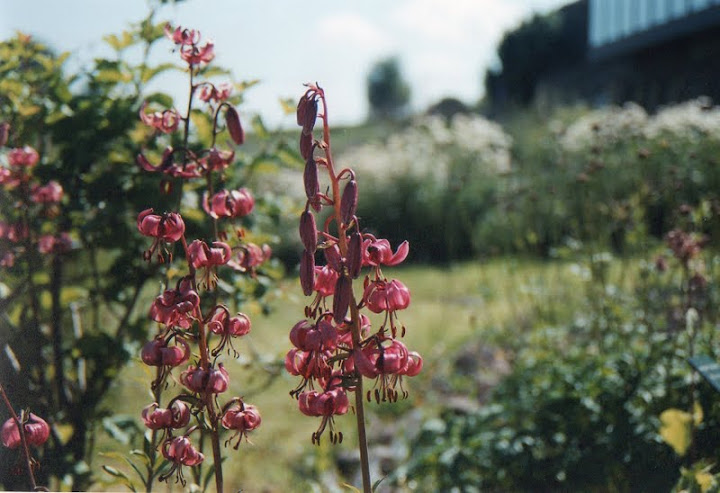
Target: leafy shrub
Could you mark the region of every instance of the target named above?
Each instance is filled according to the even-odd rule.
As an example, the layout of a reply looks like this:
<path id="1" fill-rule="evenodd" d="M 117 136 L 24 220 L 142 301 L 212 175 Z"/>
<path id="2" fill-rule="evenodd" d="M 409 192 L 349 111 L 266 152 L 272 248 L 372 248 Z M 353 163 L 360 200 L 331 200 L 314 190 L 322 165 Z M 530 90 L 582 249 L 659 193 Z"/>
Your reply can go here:
<path id="1" fill-rule="evenodd" d="M 508 345 L 516 352 L 512 372 L 493 389 L 489 402 L 477 411 L 464 413 L 449 408 L 425 425 L 413 447 L 413 460 L 396 476 L 396 481 L 413 482 L 423 491 L 669 491 L 678 479 L 680 466 L 700 457 L 717 461 L 717 438 L 720 431 L 720 401 L 715 390 L 692 374 L 687 358 L 700 352 L 716 357 L 713 333 L 717 318 L 707 302 L 716 298 L 718 289 L 712 281 L 703 285 L 701 292 L 693 292 L 692 277 L 701 272 L 703 277 L 711 274 L 697 258 L 682 260 L 669 270 L 664 262 L 659 262 L 660 270 L 643 263 L 631 291 L 625 291 L 608 277 L 609 256 L 595 256 L 590 263 L 587 305 L 577 313 L 573 322 L 557 327 L 542 327 L 519 335 Z M 698 401 L 706 419 L 695 429 L 688 457 L 679 457 L 660 435 L 660 415 L 669 408 L 690 409 Z"/>

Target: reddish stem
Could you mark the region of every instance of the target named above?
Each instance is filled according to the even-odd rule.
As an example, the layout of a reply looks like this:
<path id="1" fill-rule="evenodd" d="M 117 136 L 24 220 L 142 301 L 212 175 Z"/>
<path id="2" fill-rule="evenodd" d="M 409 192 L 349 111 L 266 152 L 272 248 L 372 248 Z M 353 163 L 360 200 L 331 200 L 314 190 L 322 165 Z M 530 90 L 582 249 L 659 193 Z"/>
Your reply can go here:
<path id="1" fill-rule="evenodd" d="M 323 112 L 321 116 L 323 123 L 323 130 L 324 150 L 326 158 L 326 167 L 328 171 L 331 183 L 334 212 L 334 217 L 338 230 L 338 243 L 341 254 L 344 258 L 347 252 L 347 240 L 346 236 L 347 228 L 342 222 L 339 178 L 335 173 L 330 144 L 330 131 L 328 121 L 328 112 L 324 92 L 319 89 L 319 95 L 322 102 Z M 371 482 L 369 467 L 369 458 L 365 423 L 362 375 L 356 372 L 355 405 L 361 466 L 363 489 L 364 493 L 371 493 Z M 350 303 L 352 340 L 354 349 L 361 349 L 361 332 L 360 315 L 357 303 L 351 289 L 351 299 Z M 348 275 L 346 271 L 340 275 Z"/>

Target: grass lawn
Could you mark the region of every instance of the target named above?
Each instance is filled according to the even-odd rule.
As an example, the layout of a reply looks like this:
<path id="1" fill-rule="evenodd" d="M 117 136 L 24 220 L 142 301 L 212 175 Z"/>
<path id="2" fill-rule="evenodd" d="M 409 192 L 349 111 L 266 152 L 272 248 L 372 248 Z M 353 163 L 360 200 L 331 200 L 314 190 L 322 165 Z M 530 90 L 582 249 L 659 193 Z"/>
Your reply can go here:
<path id="1" fill-rule="evenodd" d="M 418 377 L 405 380 L 405 388 L 410 391 L 409 403 L 395 405 L 409 410 L 410 404 L 420 407 L 427 416 L 435 410 L 433 395 L 433 383 L 452 372 L 453 354 L 471 341 L 487 338 L 489 344 L 502 345 L 520 331 L 530 329 L 539 322 L 558 323 L 571 317 L 584 297 L 586 270 L 578 264 L 565 261 L 547 262 L 514 258 L 505 258 L 481 262 L 468 262 L 445 267 L 412 266 L 384 270 L 385 276 L 398 278 L 408 286 L 412 295 L 411 306 L 399 316 L 408 329 L 404 341 L 410 349 L 419 351 L 426 361 L 423 371 Z M 302 415 L 288 393 L 300 381 L 278 370 L 280 362 L 291 345 L 288 339 L 289 328 L 302 317 L 305 299 L 296 280 L 287 280 L 276 290 L 275 311 L 266 317 L 248 310 L 253 322 L 252 333 L 235 344 L 242 354 L 237 363 L 226 359 L 226 365 L 231 375 L 231 390 L 225 395 L 240 395 L 259 407 L 263 418 L 263 426 L 251 435 L 252 444 L 243 443 L 238 451 L 226 448 L 228 459 L 224 466 L 225 482 L 230 492 L 240 488 L 247 492 L 279 492 L 310 491 L 303 478 L 317 478 L 318 469 L 327 467 L 332 454 L 340 450 L 354 450 L 354 417 L 351 413 L 336 419 L 336 425 L 346 435 L 343 444 L 333 447 L 327 444 L 317 447 L 311 445 L 310 437 L 320 420 Z M 137 416 L 150 399 L 148 388 L 149 374 L 138 358 L 125 369 L 107 404 L 115 413 L 125 413 Z M 123 450 L 123 446 L 104 437 L 97 442 L 96 451 Z M 100 458 L 91 466 L 98 471 L 103 463 L 122 468 L 121 462 Z M 273 374 L 258 369 L 258 363 L 248 364 L 253 353 Z M 621 261 L 616 261 L 612 268 L 616 274 L 627 273 Z M 379 409 L 377 404 L 369 404 L 371 415 Z M 171 387 L 167 396 L 178 388 Z"/>

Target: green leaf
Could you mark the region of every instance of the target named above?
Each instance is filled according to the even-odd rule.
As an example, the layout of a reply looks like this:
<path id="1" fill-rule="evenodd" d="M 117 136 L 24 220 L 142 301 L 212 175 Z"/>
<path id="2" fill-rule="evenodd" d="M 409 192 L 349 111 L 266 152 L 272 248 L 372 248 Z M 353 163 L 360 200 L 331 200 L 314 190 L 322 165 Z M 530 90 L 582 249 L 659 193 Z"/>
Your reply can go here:
<path id="1" fill-rule="evenodd" d="M 103 465 L 102 467 L 105 472 L 110 475 L 122 481 L 125 486 L 133 492 L 137 491 L 135 487 L 133 482 L 128 477 L 125 473 L 111 466 Z"/>
<path id="2" fill-rule="evenodd" d="M 300 154 L 286 147 L 280 147 L 276 152 L 277 156 L 280 161 L 287 166 L 294 169 L 303 169 L 305 162 L 301 158 Z"/>
<path id="3" fill-rule="evenodd" d="M 253 79 L 246 81 L 242 81 L 238 83 L 235 84 L 235 89 L 236 87 L 237 91 L 241 93 L 250 88 L 260 83 L 262 81 L 259 79 Z"/>
<path id="4" fill-rule="evenodd" d="M 283 111 L 285 115 L 290 115 L 295 114 L 297 108 L 297 104 L 295 100 L 291 98 L 279 98 L 279 102 Z"/>
<path id="5" fill-rule="evenodd" d="M 165 63 L 154 67 L 150 67 L 144 66 L 141 71 L 141 82 L 146 83 L 152 79 L 159 74 L 168 70 L 181 70 L 181 67 L 172 63 Z"/>
<path id="6" fill-rule="evenodd" d="M 142 451 L 137 449 L 134 449 L 129 452 L 131 456 L 132 455 L 139 457 L 145 465 L 149 465 L 150 463 L 150 459 L 146 453 Z"/>
<path id="7" fill-rule="evenodd" d="M 145 478 L 146 472 L 142 472 L 137 466 L 136 464 L 126 457 L 125 456 L 125 461 L 131 466 L 138 476 L 142 482 L 145 482 L 146 478 L 146 476 Z"/>
<path id="8" fill-rule="evenodd" d="M 95 75 L 95 79 L 97 82 L 112 83 L 126 83 L 132 81 L 132 76 L 130 73 L 119 70 L 109 69 L 102 69 L 97 71 Z"/>
<path id="9" fill-rule="evenodd" d="M 207 78 L 217 76 L 226 76 L 230 75 L 230 71 L 228 69 L 224 69 L 217 66 L 207 66 L 199 71 L 199 75 Z"/>
<path id="10" fill-rule="evenodd" d="M 124 31 L 120 36 L 114 34 L 103 37 L 103 40 L 107 42 L 111 47 L 117 51 L 120 51 L 132 45 L 134 41 L 132 34 L 128 31 Z"/>
<path id="11" fill-rule="evenodd" d="M 372 491 L 375 492 L 379 486 L 387 477 L 388 476 L 385 476 L 381 478 L 374 482 L 371 488 Z"/>
<path id="12" fill-rule="evenodd" d="M 110 436 L 119 442 L 126 445 L 130 443 L 130 435 L 124 431 L 111 419 L 105 418 L 102 422 L 103 428 Z"/>
<path id="13" fill-rule="evenodd" d="M 212 141 L 212 134 L 213 130 L 212 123 L 210 116 L 205 113 L 198 111 L 193 111 L 191 114 L 191 122 L 195 125 L 198 138 L 203 142 L 208 143 Z"/>
<path id="14" fill-rule="evenodd" d="M 251 121 L 251 125 L 258 139 L 266 139 L 269 135 L 269 133 L 263 122 L 261 117 L 259 115 L 255 115 Z"/>

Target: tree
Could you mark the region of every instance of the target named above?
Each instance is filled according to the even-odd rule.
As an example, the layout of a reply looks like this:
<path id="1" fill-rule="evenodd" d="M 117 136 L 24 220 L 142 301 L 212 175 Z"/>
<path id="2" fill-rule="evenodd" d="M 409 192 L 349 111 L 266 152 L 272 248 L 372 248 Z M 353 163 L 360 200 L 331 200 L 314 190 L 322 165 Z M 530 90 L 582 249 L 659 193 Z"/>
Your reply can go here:
<path id="1" fill-rule="evenodd" d="M 490 69 L 485 76 L 485 86 L 488 97 L 493 105 L 512 103 L 525 106 L 533 101 L 537 85 L 546 75 L 581 63 L 585 56 L 587 29 L 587 2 L 576 2 L 548 14 L 536 15 L 524 22 L 518 27 L 505 33 L 498 47 L 498 54 L 502 67 L 501 71 Z"/>
<path id="2" fill-rule="evenodd" d="M 398 59 L 393 57 L 378 61 L 372 68 L 367 78 L 367 91 L 371 117 L 386 119 L 396 118 L 404 114 L 410 99 L 410 90 L 409 86 L 402 76 Z"/>

